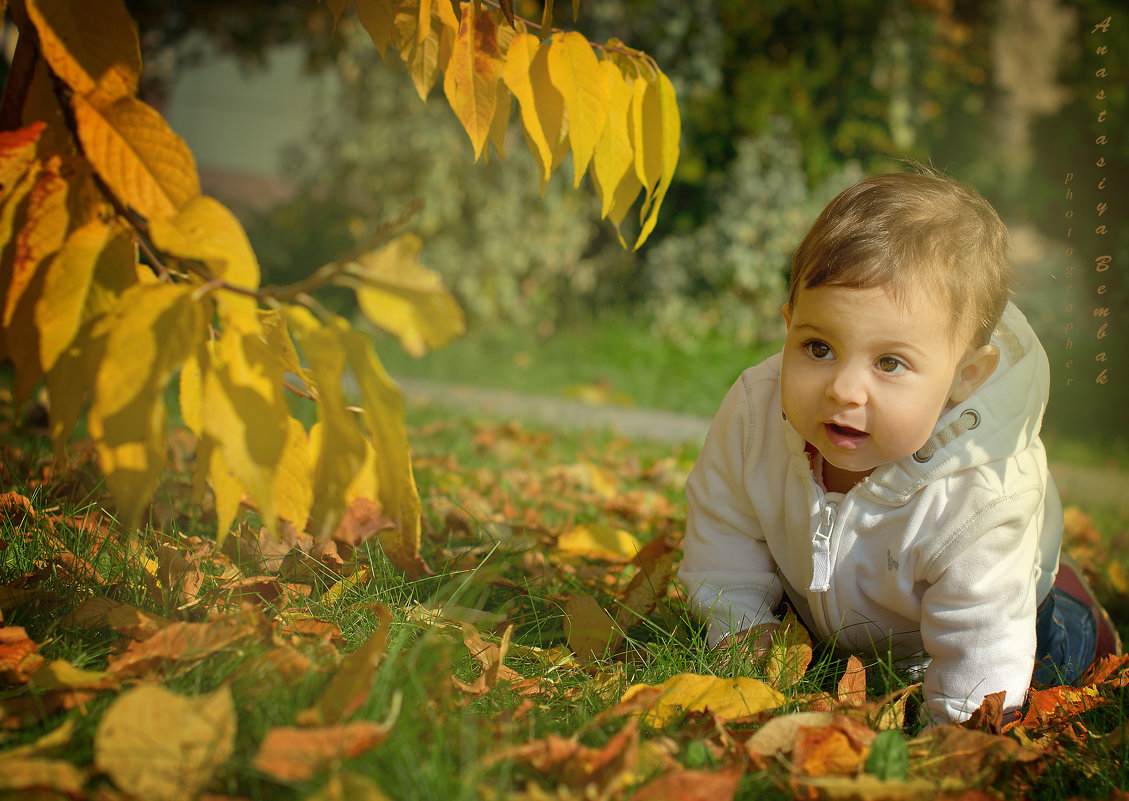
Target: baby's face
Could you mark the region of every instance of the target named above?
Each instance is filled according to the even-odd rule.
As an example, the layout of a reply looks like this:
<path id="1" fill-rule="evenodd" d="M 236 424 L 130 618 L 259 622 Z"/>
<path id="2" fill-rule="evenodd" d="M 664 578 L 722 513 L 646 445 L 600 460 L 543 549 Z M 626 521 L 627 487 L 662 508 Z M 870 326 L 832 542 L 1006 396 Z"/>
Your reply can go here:
<path id="1" fill-rule="evenodd" d="M 782 362 L 782 407 L 791 425 L 833 465 L 860 480 L 878 466 L 905 458 L 920 449 L 931 435 L 934 426 L 949 401 L 965 349 L 953 340 L 947 303 L 931 299 L 918 289 L 900 305 L 885 288 L 861 289 L 823 286 L 799 291 L 794 305 L 783 308 L 788 327 Z"/>

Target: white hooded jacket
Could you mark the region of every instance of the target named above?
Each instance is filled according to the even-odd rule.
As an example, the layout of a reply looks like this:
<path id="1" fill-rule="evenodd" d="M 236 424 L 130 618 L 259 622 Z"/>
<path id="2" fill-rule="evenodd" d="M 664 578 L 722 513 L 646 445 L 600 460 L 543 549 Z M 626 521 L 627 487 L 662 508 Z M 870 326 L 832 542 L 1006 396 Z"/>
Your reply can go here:
<path id="1" fill-rule="evenodd" d="M 928 443 L 913 456 L 879 467 L 845 494 L 829 492 L 822 487 L 820 457 L 810 460 L 803 441 L 781 411 L 779 354 L 745 371 L 726 395 L 687 483 L 688 513 L 683 563 L 678 573 L 689 589 L 693 609 L 709 622 L 707 641 L 712 647 L 727 635 L 771 621 L 784 592 L 812 633 L 852 652 L 888 652 L 910 664 L 926 664 L 923 690 L 934 722 L 965 720 L 991 692 L 1006 691 L 1005 708 L 1021 706 L 1030 683 L 1036 646 L 1035 610 L 1054 582 L 1062 533 L 1062 512 L 1038 435 L 1050 385 L 1047 356 L 1020 310 L 1009 303 L 991 340 L 1000 350 L 1000 365 L 970 397 L 942 414 Z"/>

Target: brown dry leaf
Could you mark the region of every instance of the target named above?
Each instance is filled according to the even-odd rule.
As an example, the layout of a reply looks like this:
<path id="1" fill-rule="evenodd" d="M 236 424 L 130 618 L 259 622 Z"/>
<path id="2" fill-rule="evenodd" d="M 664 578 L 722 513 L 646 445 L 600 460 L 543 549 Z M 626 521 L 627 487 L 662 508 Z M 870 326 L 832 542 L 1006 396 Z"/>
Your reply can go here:
<path id="1" fill-rule="evenodd" d="M 253 628 L 230 620 L 196 623 L 179 622 L 171 624 L 144 640 L 131 642 L 123 653 L 109 657 L 109 671 L 119 677 L 140 677 L 160 672 L 166 672 L 175 665 L 191 663 L 228 648 L 238 643 L 258 636 L 259 632 Z"/>
<path id="2" fill-rule="evenodd" d="M 312 728 L 275 727 L 267 733 L 254 760 L 254 768 L 278 781 L 291 782 L 305 781 L 338 760 L 354 757 L 380 745 L 390 733 L 393 723 L 377 723 L 366 719 L 336 726 Z"/>
<path id="3" fill-rule="evenodd" d="M 28 637 L 25 629 L 18 626 L 0 627 L 0 678 L 9 683 L 22 684 L 44 664 L 44 659 L 37 652 L 38 645 Z"/>
<path id="4" fill-rule="evenodd" d="M 0 494 L 0 519 L 8 522 L 13 529 L 18 529 L 23 526 L 26 521 L 35 519 L 36 514 L 28 498 L 14 491 L 10 491 Z"/>
<path id="5" fill-rule="evenodd" d="M 152 801 L 184 801 L 195 798 L 208 783 L 215 772 L 231 755 L 237 726 L 234 706 L 229 688 L 222 687 L 209 694 L 193 698 L 182 696 L 156 685 L 143 685 L 123 693 L 105 712 L 94 736 L 94 762 L 98 770 L 107 773 L 119 789 L 134 796 Z"/>
<path id="6" fill-rule="evenodd" d="M 178 549 L 168 545 L 162 545 L 157 553 L 158 570 L 157 575 L 166 604 L 181 607 L 195 602 L 203 582 L 203 575 L 198 560 L 181 553 Z"/>
<path id="7" fill-rule="evenodd" d="M 378 604 L 376 610 L 379 620 L 377 629 L 362 646 L 344 657 L 338 670 L 326 686 L 313 706 L 299 713 L 297 721 L 300 725 L 313 726 L 327 726 L 339 723 L 351 716 L 369 697 L 375 672 L 382 658 L 387 645 L 391 614 L 387 607 Z"/>
<path id="8" fill-rule="evenodd" d="M 568 645 L 579 659 L 601 659 L 618 644 L 622 634 L 615 622 L 601 605 L 591 595 L 575 595 L 566 602 L 564 609 L 568 634 Z"/>
<path id="9" fill-rule="evenodd" d="M 866 701 L 866 672 L 864 666 L 857 656 L 851 655 L 849 659 L 843 676 L 838 683 L 836 693 L 836 700 L 840 703 L 848 706 L 857 707 L 863 706 Z"/>
<path id="10" fill-rule="evenodd" d="M 486 767 L 503 762 L 516 761 L 527 764 L 545 778 L 579 789 L 606 788 L 610 785 L 626 783 L 639 757 L 640 739 L 637 720 L 629 720 L 624 727 L 601 748 L 585 746 L 576 739 L 552 735 L 547 738 L 508 746 L 486 755 L 481 761 Z"/>
<path id="11" fill-rule="evenodd" d="M 677 674 L 658 686 L 663 690 L 655 698 L 654 706 L 644 715 L 644 722 L 654 728 L 660 728 L 692 712 L 712 714 L 718 721 L 731 721 L 751 718 L 765 711 L 777 708 L 784 703 L 785 697 L 767 684 L 756 679 L 741 677 L 727 679 L 693 674 Z M 640 684 L 627 688 L 620 703 L 629 701 L 639 693 L 649 691 L 653 686 Z"/>
<path id="12" fill-rule="evenodd" d="M 1041 749 L 1024 745 L 1012 737 L 987 733 L 953 725 L 941 725 L 927 731 L 913 743 L 923 742 L 929 750 L 928 777 L 946 777 L 959 780 L 967 787 L 974 785 L 985 786 L 1003 771 L 1013 772 L 1019 764 L 1036 762 L 1044 758 L 1045 754 Z"/>
<path id="13" fill-rule="evenodd" d="M 619 630 L 625 630 L 651 612 L 655 607 L 659 599 L 665 596 L 672 576 L 675 563 L 680 554 L 667 544 L 665 537 L 659 536 L 649 543 L 640 551 L 636 559 L 638 569 L 621 596 L 620 602 L 617 606 L 615 621 Z"/>
<path id="14" fill-rule="evenodd" d="M 254 533 L 246 523 L 242 523 L 236 530 L 225 538 L 222 545 L 222 552 L 247 572 L 259 572 L 278 573 L 284 558 L 294 546 L 309 548 L 312 544 L 312 537 L 294 534 L 294 541 L 276 539 L 265 526 Z M 285 532 L 287 527 L 281 527 Z"/>
<path id="15" fill-rule="evenodd" d="M 288 614 L 283 617 L 283 625 L 278 629 L 278 634 L 284 636 L 294 636 L 303 638 L 323 641 L 337 647 L 345 646 L 346 642 L 339 627 L 336 623 L 301 614 Z"/>
<path id="16" fill-rule="evenodd" d="M 682 770 L 665 774 L 638 789 L 631 795 L 632 801 L 728 801 L 734 798 L 743 772 L 741 766 L 731 765 L 717 771 L 691 770 Z"/>
<path id="17" fill-rule="evenodd" d="M 138 641 L 149 639 L 169 625 L 169 621 L 160 615 L 132 606 L 121 604 L 116 604 L 108 609 L 106 615 L 108 624 L 114 631 Z"/>
<path id="18" fill-rule="evenodd" d="M 277 608 L 284 608 L 291 599 L 291 595 L 277 576 L 242 576 L 224 582 L 210 594 L 220 606 L 239 605 L 245 603 L 273 606 Z"/>
<path id="19" fill-rule="evenodd" d="M 905 723 L 905 713 L 908 699 L 922 687 L 918 682 L 893 692 L 872 702 L 867 702 L 863 708 L 866 713 L 867 720 L 871 727 L 879 731 L 889 729 L 901 729 Z"/>
<path id="20" fill-rule="evenodd" d="M 385 515 L 380 504 L 368 498 L 358 497 L 349 505 L 330 538 L 353 548 L 384 531 L 395 530 L 397 524 Z"/>
<path id="21" fill-rule="evenodd" d="M 79 585 L 88 584 L 105 585 L 106 581 L 89 562 L 65 550 L 55 553 L 51 560 L 56 569 L 56 575 L 60 580 L 70 584 Z"/>

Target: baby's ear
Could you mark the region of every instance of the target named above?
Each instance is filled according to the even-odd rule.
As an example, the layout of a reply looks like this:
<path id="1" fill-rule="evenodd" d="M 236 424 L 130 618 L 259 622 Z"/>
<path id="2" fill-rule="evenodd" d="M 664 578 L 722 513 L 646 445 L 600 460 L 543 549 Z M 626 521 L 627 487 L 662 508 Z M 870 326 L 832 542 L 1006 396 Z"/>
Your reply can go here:
<path id="1" fill-rule="evenodd" d="M 980 347 L 969 353 L 958 368 L 954 381 L 949 400 L 954 404 L 963 402 L 993 373 L 999 362 L 1000 353 L 997 346 L 988 344 Z"/>
<path id="2" fill-rule="evenodd" d="M 783 317 L 785 321 L 786 328 L 790 327 L 791 313 L 792 312 L 790 304 L 786 302 L 782 305 L 781 309 Z"/>

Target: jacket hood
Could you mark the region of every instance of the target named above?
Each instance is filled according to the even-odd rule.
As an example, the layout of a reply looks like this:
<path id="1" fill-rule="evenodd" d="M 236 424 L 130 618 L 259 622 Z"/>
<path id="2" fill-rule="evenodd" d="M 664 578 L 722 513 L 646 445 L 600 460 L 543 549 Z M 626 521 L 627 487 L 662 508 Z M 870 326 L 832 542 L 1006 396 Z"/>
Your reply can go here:
<path id="1" fill-rule="evenodd" d="M 1010 457 L 1029 448 L 1038 435 L 1049 394 L 1050 375 L 1048 358 L 1026 318 L 1016 306 L 1009 302 L 990 341 L 1000 350 L 1000 361 L 993 373 L 969 398 L 945 412 L 934 427 L 932 436 L 918 452 L 907 458 L 878 467 L 856 488 L 885 503 L 900 504 L 928 484 L 958 471 Z M 786 420 L 782 420 L 789 449 L 796 453 L 803 452 L 804 440 Z"/>

